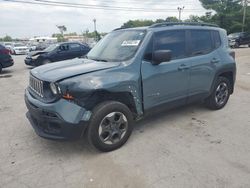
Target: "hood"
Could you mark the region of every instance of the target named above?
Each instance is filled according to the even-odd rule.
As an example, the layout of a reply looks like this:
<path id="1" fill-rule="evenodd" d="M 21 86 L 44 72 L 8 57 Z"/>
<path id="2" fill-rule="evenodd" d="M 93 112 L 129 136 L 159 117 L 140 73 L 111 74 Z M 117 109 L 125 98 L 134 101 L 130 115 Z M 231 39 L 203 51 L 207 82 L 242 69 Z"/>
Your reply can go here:
<path id="1" fill-rule="evenodd" d="M 31 52 L 27 55 L 31 57 L 34 56 L 46 53 L 48 52 L 42 51 L 34 51 L 36 52 Z"/>
<path id="2" fill-rule="evenodd" d="M 115 67 L 120 65 L 120 63 L 118 62 L 97 62 L 92 60 L 75 58 L 75 59 L 53 63 L 45 65 L 35 68 L 31 70 L 31 74 L 37 78 L 41 80 L 50 82 L 54 82 L 79 75 L 88 73 L 107 69 Z"/>
<path id="3" fill-rule="evenodd" d="M 239 36 L 231 36 L 233 35 L 230 36 L 229 34 L 228 39 L 237 39 L 241 37 Z"/>

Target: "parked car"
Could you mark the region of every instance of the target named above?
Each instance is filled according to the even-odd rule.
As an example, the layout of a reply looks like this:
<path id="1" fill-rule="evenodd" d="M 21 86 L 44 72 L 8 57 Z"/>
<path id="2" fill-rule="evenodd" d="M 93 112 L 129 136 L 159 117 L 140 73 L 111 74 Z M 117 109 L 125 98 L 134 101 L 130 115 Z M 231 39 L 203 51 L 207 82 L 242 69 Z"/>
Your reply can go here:
<path id="1" fill-rule="evenodd" d="M 230 96 L 234 90 L 236 68 L 234 53 L 228 46 L 227 34 L 225 30 L 213 25 L 202 23 L 162 23 L 148 27 L 116 30 L 107 35 L 90 51 L 85 59 L 75 59 L 43 66 L 31 70 L 30 77 L 30 84 L 25 92 L 25 99 L 28 110 L 27 117 L 38 135 L 51 139 L 74 139 L 86 135 L 90 143 L 96 148 L 102 151 L 111 151 L 120 147 L 128 140 L 133 128 L 133 122 L 140 119 L 155 110 L 172 108 L 197 101 L 205 101 L 206 106 L 215 110 L 223 108 L 227 103 Z"/>
<path id="2" fill-rule="evenodd" d="M 66 42 L 64 43 L 54 44 L 50 46 L 43 51 L 33 52 L 29 53 L 25 60 L 25 64 L 27 65 L 34 66 L 38 66 L 49 63 L 59 61 L 76 58 L 77 57 L 81 57 L 85 55 L 89 52 L 90 48 L 89 47 L 77 42 Z"/>
<path id="3" fill-rule="evenodd" d="M 29 51 L 36 51 L 37 50 L 37 46 L 33 44 L 29 44 L 28 48 L 29 46 Z"/>
<path id="4" fill-rule="evenodd" d="M 228 34 L 229 43 L 230 47 L 237 48 L 241 46 L 242 45 L 248 45 L 250 48 L 250 33 L 246 32 L 240 32 L 238 33 L 233 33 L 229 35 Z"/>
<path id="5" fill-rule="evenodd" d="M 13 43 L 11 42 L 4 42 L 3 45 L 4 46 L 8 49 L 11 50 L 12 46 Z"/>
<path id="6" fill-rule="evenodd" d="M 24 55 L 29 53 L 29 49 L 25 44 L 19 43 L 13 43 L 11 49 L 11 54 L 18 55 Z"/>
<path id="7" fill-rule="evenodd" d="M 38 43 L 36 46 L 36 50 L 40 51 L 44 50 L 50 46 L 50 44 L 49 43 L 41 42 L 43 43 Z"/>
<path id="8" fill-rule="evenodd" d="M 0 73 L 1 73 L 3 68 L 6 68 L 11 66 L 15 63 L 14 62 L 10 54 L 10 50 L 5 47 L 6 46 L 0 45 Z"/>

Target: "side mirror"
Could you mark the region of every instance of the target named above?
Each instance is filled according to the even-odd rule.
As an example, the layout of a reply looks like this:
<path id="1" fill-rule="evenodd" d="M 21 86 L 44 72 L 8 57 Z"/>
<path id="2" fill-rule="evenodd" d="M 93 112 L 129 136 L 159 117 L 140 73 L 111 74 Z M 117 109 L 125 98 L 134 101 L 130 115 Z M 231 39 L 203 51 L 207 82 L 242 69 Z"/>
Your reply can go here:
<path id="1" fill-rule="evenodd" d="M 172 52 L 171 50 L 156 50 L 158 51 L 154 51 L 153 54 L 153 59 L 152 64 L 154 65 L 158 65 L 163 62 L 167 62 L 171 60 Z"/>

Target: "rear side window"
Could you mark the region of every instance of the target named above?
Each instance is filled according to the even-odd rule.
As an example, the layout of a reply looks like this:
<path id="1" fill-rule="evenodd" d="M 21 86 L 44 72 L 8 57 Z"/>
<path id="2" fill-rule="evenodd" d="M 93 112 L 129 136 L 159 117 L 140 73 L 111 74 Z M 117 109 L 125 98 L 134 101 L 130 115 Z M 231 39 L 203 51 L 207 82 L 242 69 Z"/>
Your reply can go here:
<path id="1" fill-rule="evenodd" d="M 211 37 L 211 32 L 208 30 L 191 30 L 190 40 L 191 50 L 191 55 L 195 56 L 196 55 L 201 55 L 209 53 L 213 50 L 213 45 Z"/>
<path id="2" fill-rule="evenodd" d="M 70 50 L 75 51 L 80 51 L 81 47 L 80 44 L 74 43 L 73 43 L 68 46 L 70 46 Z"/>
<path id="3" fill-rule="evenodd" d="M 90 48 L 85 45 L 82 45 L 81 48 L 83 50 L 88 50 Z"/>
<path id="4" fill-rule="evenodd" d="M 218 31 L 211 31 L 212 33 L 213 38 L 214 42 L 214 46 L 215 48 L 219 48 L 221 45 L 221 40 L 220 35 Z"/>
<path id="5" fill-rule="evenodd" d="M 169 31 L 159 32 L 155 34 L 154 39 L 154 51 L 159 50 L 171 50 L 172 52 L 172 59 L 176 59 L 185 58 L 186 56 L 185 37 L 185 31 L 180 30 L 178 31 Z"/>

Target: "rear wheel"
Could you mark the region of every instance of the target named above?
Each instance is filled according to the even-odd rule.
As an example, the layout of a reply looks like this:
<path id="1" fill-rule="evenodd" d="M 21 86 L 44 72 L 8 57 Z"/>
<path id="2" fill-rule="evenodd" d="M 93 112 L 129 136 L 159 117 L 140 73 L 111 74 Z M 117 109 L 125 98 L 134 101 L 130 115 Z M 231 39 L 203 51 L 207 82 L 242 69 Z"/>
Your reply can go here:
<path id="1" fill-rule="evenodd" d="M 219 77 L 216 82 L 215 86 L 211 95 L 207 98 L 205 102 L 207 107 L 214 110 L 218 110 L 224 107 L 227 103 L 230 96 L 231 85 L 229 80 L 227 78 L 223 77 Z"/>
<path id="2" fill-rule="evenodd" d="M 0 63 L 0 74 L 2 71 L 2 65 Z"/>
<path id="3" fill-rule="evenodd" d="M 97 149 L 106 152 L 114 150 L 120 147 L 125 144 L 132 132 L 133 127 L 132 125 L 133 121 L 133 117 L 131 112 L 127 106 L 119 102 L 112 101 L 108 101 L 100 104 L 94 109 L 93 114 L 91 118 L 87 133 L 89 143 Z"/>

